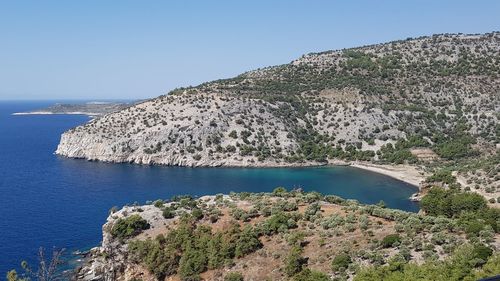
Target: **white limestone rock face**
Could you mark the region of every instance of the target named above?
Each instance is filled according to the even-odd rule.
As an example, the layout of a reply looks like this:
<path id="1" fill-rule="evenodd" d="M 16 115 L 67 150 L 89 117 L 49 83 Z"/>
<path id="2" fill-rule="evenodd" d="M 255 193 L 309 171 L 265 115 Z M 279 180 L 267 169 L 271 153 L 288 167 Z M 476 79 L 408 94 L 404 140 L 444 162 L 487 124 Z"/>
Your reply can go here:
<path id="1" fill-rule="evenodd" d="M 56 154 L 74 158 L 112 162 L 127 162 L 139 164 L 150 164 L 192 166 L 274 166 L 286 165 L 282 159 L 270 158 L 260 162 L 250 151 L 247 155 L 243 155 L 244 146 L 255 147 L 257 142 L 288 152 L 296 150 L 297 142 L 287 136 L 287 130 L 282 121 L 270 112 L 277 105 L 265 104 L 258 100 L 248 100 L 229 98 L 224 99 L 222 95 L 201 93 L 183 92 L 168 96 L 164 96 L 129 108 L 125 110 L 107 115 L 63 133 Z"/>

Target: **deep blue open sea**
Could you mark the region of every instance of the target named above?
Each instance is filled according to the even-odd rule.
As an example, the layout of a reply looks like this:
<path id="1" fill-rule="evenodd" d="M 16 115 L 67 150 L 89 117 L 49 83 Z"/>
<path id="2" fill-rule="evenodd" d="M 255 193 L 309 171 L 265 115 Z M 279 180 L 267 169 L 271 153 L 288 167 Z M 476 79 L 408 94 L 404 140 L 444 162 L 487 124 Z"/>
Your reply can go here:
<path id="1" fill-rule="evenodd" d="M 294 168 L 265 169 L 241 168 L 190 168 L 141 166 L 126 164 L 109 164 L 62 158 L 54 155 L 61 133 L 68 129 L 88 121 L 90 117 L 70 115 L 35 115 L 13 116 L 12 112 L 27 111 L 50 105 L 55 101 L 33 102 L 8 102 L 0 102 L 0 280 L 3 280 L 7 270 L 18 266 L 23 259 L 35 261 L 37 249 L 41 246 L 49 249 L 53 247 L 66 248 L 67 252 L 99 245 L 101 238 L 101 228 L 111 207 L 161 198 L 167 199 L 174 195 L 183 194 L 201 195 L 244 191 L 256 192 L 271 191 L 277 186 L 296 187 L 356 199 L 364 203 L 376 203 L 383 199 L 389 207 L 412 211 L 418 211 L 418 205 L 409 201 L 408 197 L 416 190 L 413 186 L 379 174 L 348 167 Z"/>

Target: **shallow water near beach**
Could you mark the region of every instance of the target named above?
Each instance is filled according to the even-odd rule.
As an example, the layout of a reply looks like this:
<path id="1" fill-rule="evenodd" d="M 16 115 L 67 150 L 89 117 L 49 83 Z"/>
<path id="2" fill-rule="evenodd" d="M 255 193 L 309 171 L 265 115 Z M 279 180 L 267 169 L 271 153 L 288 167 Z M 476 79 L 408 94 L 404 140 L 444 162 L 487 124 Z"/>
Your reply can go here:
<path id="1" fill-rule="evenodd" d="M 111 207 L 137 202 L 142 203 L 160 198 L 166 199 L 179 194 L 202 195 L 243 191 L 254 192 L 272 191 L 277 186 L 292 188 L 300 187 L 307 191 L 315 190 L 325 194 L 332 194 L 366 203 L 376 203 L 382 200 L 390 207 L 410 211 L 418 211 L 418 205 L 408 200 L 409 196 L 416 191 L 415 187 L 384 175 L 349 167 L 283 168 L 191 168 L 140 166 L 128 164 L 109 164 L 62 158 L 54 154 L 61 132 L 88 121 L 90 117 L 75 115 L 25 115 L 11 116 L 15 112 L 34 110 L 54 103 L 54 101 L 41 102 L 0 102 L 0 211 L 3 217 L 0 221 L 0 275 L 2 279 L 7 270 L 18 266 L 22 259 L 34 261 L 38 247 L 42 246 L 49 249 L 53 247 L 66 248 L 68 252 L 98 245 L 101 239 L 101 228 Z"/>

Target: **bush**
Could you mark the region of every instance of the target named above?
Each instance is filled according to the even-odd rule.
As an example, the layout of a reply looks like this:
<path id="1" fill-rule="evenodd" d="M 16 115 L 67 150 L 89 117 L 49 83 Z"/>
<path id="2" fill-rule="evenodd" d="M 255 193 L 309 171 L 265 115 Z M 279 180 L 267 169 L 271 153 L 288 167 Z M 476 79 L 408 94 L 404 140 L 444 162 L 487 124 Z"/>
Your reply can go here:
<path id="1" fill-rule="evenodd" d="M 486 200 L 481 195 L 474 193 L 462 193 L 451 190 L 446 190 L 442 188 L 433 187 L 426 196 L 424 196 L 421 202 L 421 207 L 427 214 L 435 216 L 443 215 L 450 218 L 459 216 L 463 212 L 476 212 L 487 207 Z"/>
<path id="2" fill-rule="evenodd" d="M 351 264 L 352 262 L 351 257 L 346 253 L 342 253 L 338 255 L 332 260 L 332 262 L 331 266 L 333 271 L 339 271 L 343 269 L 347 269 L 350 263 Z"/>
<path id="3" fill-rule="evenodd" d="M 242 231 L 240 234 L 238 239 L 236 243 L 235 254 L 236 257 L 241 257 L 253 252 L 258 249 L 262 246 L 261 242 L 259 240 L 255 231 L 252 227 L 248 226 L 246 226 Z"/>
<path id="4" fill-rule="evenodd" d="M 129 244 L 128 249 L 131 254 L 132 260 L 145 264 L 147 269 L 159 280 L 163 280 L 167 276 L 174 274 L 176 272 L 180 258 L 175 247 L 169 246 L 165 247 L 164 243 L 160 242 L 164 239 L 163 235 L 154 240 L 149 239 L 144 241 L 131 241 Z"/>
<path id="5" fill-rule="evenodd" d="M 470 279 L 475 280 L 479 280 L 479 279 L 491 277 L 497 275 L 500 271 L 500 254 L 496 254 L 488 259 L 487 263 L 481 268 L 475 272 L 473 277 Z"/>
<path id="6" fill-rule="evenodd" d="M 174 208 L 168 207 L 166 208 L 162 211 L 163 218 L 164 217 L 166 219 L 170 219 L 175 217 L 175 210 L 172 209 Z"/>
<path id="7" fill-rule="evenodd" d="M 292 281 L 329 281 L 330 279 L 327 275 L 321 272 L 308 269 L 305 269 L 293 277 Z"/>
<path id="8" fill-rule="evenodd" d="M 233 130 L 232 130 L 229 135 L 229 137 L 230 137 L 234 139 L 238 138 L 238 136 L 237 131 Z"/>
<path id="9" fill-rule="evenodd" d="M 277 187 L 272 191 L 273 195 L 280 196 L 282 196 L 286 194 L 287 192 L 286 188 L 282 187 Z"/>
<path id="10" fill-rule="evenodd" d="M 278 233 L 282 233 L 289 229 L 297 227 L 297 224 L 294 218 L 289 214 L 283 213 L 284 212 L 280 212 L 275 214 L 270 217 L 262 224 L 262 228 L 263 234 L 270 235 Z"/>
<path id="11" fill-rule="evenodd" d="M 396 243 L 400 243 L 401 241 L 401 239 L 399 235 L 397 234 L 390 234 L 386 236 L 385 236 L 381 242 L 382 247 L 386 248 L 393 247 Z"/>
<path id="12" fill-rule="evenodd" d="M 202 225 L 197 225 L 194 216 L 186 216 L 180 220 L 178 227 L 170 231 L 166 236 L 160 235 L 154 240 L 149 239 L 144 241 L 131 241 L 128 248 L 130 256 L 134 262 L 142 264 L 161 281 L 167 276 L 177 273 L 183 281 L 200 280 L 200 273 L 208 269 L 215 269 L 220 267 L 234 258 L 243 256 L 252 252 L 262 246 L 257 237 L 255 228 L 248 226 L 241 230 L 239 224 L 235 223 L 227 227 L 221 232 L 213 233 L 211 227 Z"/>
<path id="13" fill-rule="evenodd" d="M 411 153 L 409 149 L 405 148 L 394 147 L 391 143 L 382 146 L 380 150 L 381 155 L 381 159 L 387 162 L 398 164 L 401 164 L 406 162 L 413 163 L 417 161 L 417 158 L 412 154 Z"/>
<path id="14" fill-rule="evenodd" d="M 202 210 L 198 208 L 194 208 L 191 213 L 192 216 L 197 220 L 203 219 L 204 215 Z"/>
<path id="15" fill-rule="evenodd" d="M 486 246 L 482 245 L 476 245 L 472 253 L 474 257 L 481 260 L 479 263 L 482 264 L 486 263 L 486 262 L 491 255 L 493 254 L 493 250 L 490 248 Z"/>
<path id="16" fill-rule="evenodd" d="M 231 272 L 224 276 L 224 281 L 243 281 L 244 279 L 242 274 L 238 272 Z"/>
<path id="17" fill-rule="evenodd" d="M 426 182 L 431 182 L 429 183 L 436 182 L 442 182 L 448 184 L 452 184 L 456 182 L 456 177 L 452 176 L 452 175 L 451 171 L 447 170 L 439 170 L 432 175 L 426 179 Z"/>
<path id="18" fill-rule="evenodd" d="M 164 204 L 164 201 L 160 199 L 159 199 L 155 201 L 154 200 L 153 205 L 158 208 L 162 208 Z"/>
<path id="19" fill-rule="evenodd" d="M 475 212 L 486 208 L 487 206 L 486 200 L 480 195 L 476 193 L 454 193 L 451 199 L 451 208 L 452 214 L 459 214 L 462 212 Z"/>
<path id="20" fill-rule="evenodd" d="M 288 255 L 285 259 L 285 266 L 284 270 L 287 276 L 291 277 L 300 272 L 303 270 L 303 266 L 307 264 L 307 258 L 305 258 L 301 256 L 302 250 L 303 249 L 298 246 L 293 246 Z"/>
<path id="21" fill-rule="evenodd" d="M 126 218 L 121 218 L 116 221 L 111 230 L 111 235 L 116 238 L 120 239 L 124 239 L 132 237 L 137 235 L 144 230 L 150 227 L 149 223 L 140 216 L 136 214 L 137 215 L 132 215 Z"/>
<path id="22" fill-rule="evenodd" d="M 490 258 L 483 268 L 476 269 L 477 266 L 481 266 L 486 260 L 483 260 L 482 263 L 477 263 L 482 260 L 479 259 L 472 245 L 466 244 L 455 251 L 449 260 L 439 261 L 432 260 L 420 265 L 413 263 L 405 263 L 396 265 L 369 267 L 362 270 L 355 276 L 354 281 L 386 280 L 465 280 L 469 281 L 478 280 L 478 276 L 485 277 L 491 277 L 498 274 L 500 267 L 498 255 Z"/>
<path id="23" fill-rule="evenodd" d="M 304 218 L 309 221 L 313 221 L 312 220 L 316 215 L 321 210 L 320 205 L 318 202 L 313 202 L 315 203 L 311 203 L 306 209 L 304 213 Z"/>
<path id="24" fill-rule="evenodd" d="M 196 281 L 201 280 L 199 274 L 207 269 L 207 258 L 205 254 L 201 249 L 197 249 L 193 247 L 187 247 L 184 252 L 179 262 L 178 272 L 180 276 L 182 281 Z"/>
<path id="25" fill-rule="evenodd" d="M 454 138 L 438 143 L 435 149 L 435 151 L 440 157 L 451 160 L 453 159 L 457 159 L 471 155 L 471 149 L 470 145 L 472 142 L 471 137 L 467 136 L 463 136 Z"/>

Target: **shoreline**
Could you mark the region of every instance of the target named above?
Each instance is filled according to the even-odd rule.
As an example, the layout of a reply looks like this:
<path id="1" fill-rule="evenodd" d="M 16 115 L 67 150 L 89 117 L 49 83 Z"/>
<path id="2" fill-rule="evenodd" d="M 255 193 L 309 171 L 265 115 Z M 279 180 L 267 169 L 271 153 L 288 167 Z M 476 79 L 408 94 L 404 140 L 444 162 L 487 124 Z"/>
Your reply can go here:
<path id="1" fill-rule="evenodd" d="M 298 163 L 218 163 L 197 163 L 194 165 L 174 165 L 154 162 L 146 163 L 141 163 L 133 161 L 109 161 L 98 159 L 90 159 L 82 157 L 69 157 L 56 151 L 54 154 L 62 157 L 82 160 L 116 164 L 127 164 L 149 166 L 171 166 L 193 168 L 215 168 L 219 167 L 232 168 L 294 168 L 321 167 L 336 167 L 347 166 L 361 169 L 373 172 L 387 176 L 409 184 L 417 188 L 420 193 L 420 185 L 425 181 L 426 175 L 415 166 L 404 164 L 395 165 L 387 164 L 376 164 L 365 162 L 351 162 L 340 160 L 331 160 L 327 163 L 316 163 L 312 162 Z"/>
<path id="2" fill-rule="evenodd" d="M 407 165 L 392 165 L 372 164 L 355 162 L 347 165 L 349 166 L 365 170 L 374 172 L 385 175 L 412 185 L 418 188 L 419 192 L 421 183 L 425 181 L 425 176 L 415 166 Z"/>

